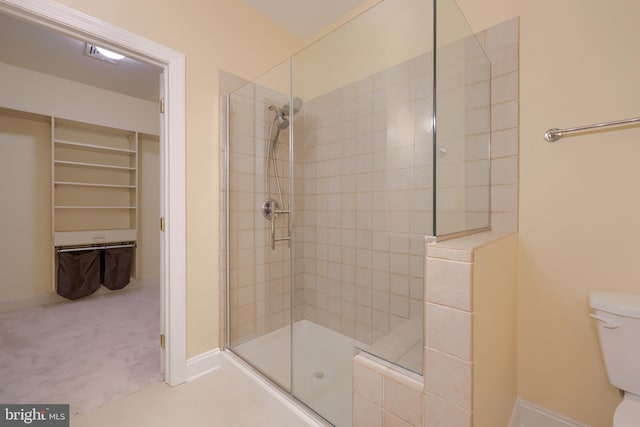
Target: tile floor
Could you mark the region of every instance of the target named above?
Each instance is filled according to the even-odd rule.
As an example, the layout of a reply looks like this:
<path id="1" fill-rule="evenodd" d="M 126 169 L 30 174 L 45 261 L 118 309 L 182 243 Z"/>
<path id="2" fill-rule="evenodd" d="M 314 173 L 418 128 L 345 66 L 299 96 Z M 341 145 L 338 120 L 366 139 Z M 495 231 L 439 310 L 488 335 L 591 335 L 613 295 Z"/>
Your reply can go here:
<path id="1" fill-rule="evenodd" d="M 212 427 L 288 427 L 321 426 L 320 424 L 267 391 L 263 385 L 242 370 L 225 355 L 220 354 L 220 367 L 212 372 L 180 386 L 172 388 L 163 383 L 154 384 L 138 392 L 107 404 L 95 410 L 71 419 L 71 427 L 162 427 L 167 426 Z"/>

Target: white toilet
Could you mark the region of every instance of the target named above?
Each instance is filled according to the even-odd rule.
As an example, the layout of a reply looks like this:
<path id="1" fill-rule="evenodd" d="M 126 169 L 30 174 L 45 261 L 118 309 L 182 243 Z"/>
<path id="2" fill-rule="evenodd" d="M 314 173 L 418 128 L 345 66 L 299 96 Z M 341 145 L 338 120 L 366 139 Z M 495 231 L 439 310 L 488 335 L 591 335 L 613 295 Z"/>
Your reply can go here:
<path id="1" fill-rule="evenodd" d="M 590 295 L 590 305 L 596 312 L 590 315 L 597 320 L 601 348 L 610 383 L 624 391 L 624 398 L 615 411 L 613 422 L 613 427 L 640 427 L 640 294 L 609 292 L 600 292 L 592 291 Z"/>

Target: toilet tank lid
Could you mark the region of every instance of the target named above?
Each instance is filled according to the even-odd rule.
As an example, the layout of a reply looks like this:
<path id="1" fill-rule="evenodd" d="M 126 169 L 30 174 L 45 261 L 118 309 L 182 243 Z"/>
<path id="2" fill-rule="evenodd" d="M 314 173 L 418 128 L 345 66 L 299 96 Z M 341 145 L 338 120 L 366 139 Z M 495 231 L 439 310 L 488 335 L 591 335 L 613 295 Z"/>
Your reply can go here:
<path id="1" fill-rule="evenodd" d="M 616 292 L 590 291 L 590 306 L 595 309 L 618 315 L 636 318 L 640 318 L 640 294 Z"/>

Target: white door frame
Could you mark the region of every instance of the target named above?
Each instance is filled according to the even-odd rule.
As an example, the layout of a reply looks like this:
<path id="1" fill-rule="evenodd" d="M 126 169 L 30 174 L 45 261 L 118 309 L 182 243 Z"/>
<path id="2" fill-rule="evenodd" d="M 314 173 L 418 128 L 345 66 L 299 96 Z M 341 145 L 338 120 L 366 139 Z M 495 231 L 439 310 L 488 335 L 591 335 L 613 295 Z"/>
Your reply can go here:
<path id="1" fill-rule="evenodd" d="M 152 63 L 164 68 L 165 112 L 160 124 L 165 137 L 160 146 L 160 186 L 161 214 L 165 219 L 165 229 L 160 242 L 161 287 L 164 297 L 164 317 L 161 322 L 166 335 L 166 369 L 165 380 L 171 387 L 186 382 L 186 225 L 185 108 L 185 55 L 179 52 L 51 0 L 0 0 L 0 11 L 9 15 L 22 18 L 30 22 L 57 30 L 79 39 L 103 44 L 144 61 Z"/>

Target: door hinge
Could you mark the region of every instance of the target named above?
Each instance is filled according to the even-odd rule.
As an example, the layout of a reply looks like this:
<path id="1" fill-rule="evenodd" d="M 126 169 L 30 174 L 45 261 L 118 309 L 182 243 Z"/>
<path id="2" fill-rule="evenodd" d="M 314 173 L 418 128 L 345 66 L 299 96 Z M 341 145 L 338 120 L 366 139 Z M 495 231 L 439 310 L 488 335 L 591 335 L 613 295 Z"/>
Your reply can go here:
<path id="1" fill-rule="evenodd" d="M 162 97 L 160 99 L 160 112 L 163 113 L 165 112 L 165 99 L 166 98 Z"/>
<path id="2" fill-rule="evenodd" d="M 165 230 L 165 221 L 164 217 L 161 217 L 160 220 L 160 231 L 164 232 Z"/>
<path id="3" fill-rule="evenodd" d="M 165 349 L 165 336 L 166 335 L 162 334 L 160 336 L 160 345 L 163 350 Z"/>

